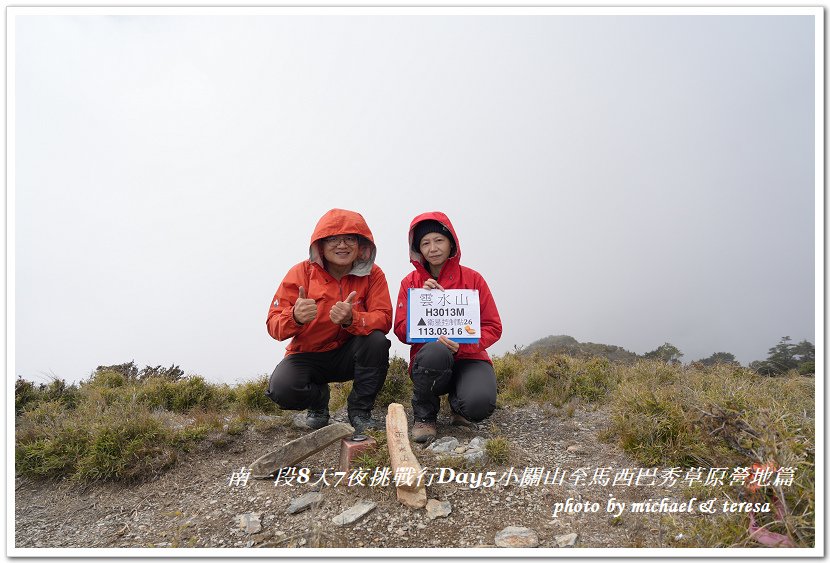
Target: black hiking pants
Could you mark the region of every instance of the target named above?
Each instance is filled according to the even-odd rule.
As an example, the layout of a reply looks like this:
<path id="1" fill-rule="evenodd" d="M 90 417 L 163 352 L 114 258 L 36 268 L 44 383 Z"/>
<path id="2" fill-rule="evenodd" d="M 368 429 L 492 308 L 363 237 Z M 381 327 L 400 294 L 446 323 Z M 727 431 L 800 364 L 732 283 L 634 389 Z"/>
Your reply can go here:
<path id="1" fill-rule="evenodd" d="M 367 413 L 373 408 L 375 400 L 385 381 L 388 369 L 389 350 L 391 343 L 381 331 L 374 331 L 365 336 L 354 336 L 341 347 L 327 352 L 317 352 L 297 353 L 287 356 L 277 365 L 270 378 L 266 395 L 282 408 L 288 410 L 321 409 L 329 405 L 328 383 L 354 380 L 352 390 L 347 400 L 348 413 L 356 411 Z"/>
<path id="2" fill-rule="evenodd" d="M 426 343 L 416 354 L 413 363 L 411 374 L 413 382 L 413 397 L 412 402 L 415 421 L 435 422 L 440 408 L 440 396 L 448 393 L 450 405 L 453 411 L 473 422 L 478 422 L 490 416 L 495 409 L 497 392 L 495 371 L 491 363 L 483 360 L 456 359 L 446 346 L 438 342 Z"/>

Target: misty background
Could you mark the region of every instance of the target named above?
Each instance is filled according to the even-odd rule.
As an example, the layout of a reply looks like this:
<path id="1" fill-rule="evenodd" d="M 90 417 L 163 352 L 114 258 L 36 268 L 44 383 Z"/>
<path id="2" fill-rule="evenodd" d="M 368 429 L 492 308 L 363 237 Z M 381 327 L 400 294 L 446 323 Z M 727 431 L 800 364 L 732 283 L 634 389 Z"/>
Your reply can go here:
<path id="1" fill-rule="evenodd" d="M 578 340 L 617 345 L 642 355 L 668 341 L 682 350 L 684 363 L 724 350 L 744 364 L 760 359 L 784 335 L 816 342 L 815 31 L 812 16 L 388 15 L 276 15 L 90 16 L 40 15 L 14 17 L 14 201 L 14 373 L 34 381 L 87 378 L 97 366 L 135 361 L 137 365 L 175 365 L 213 381 L 231 383 L 271 372 L 286 350 L 266 333 L 265 320 L 274 292 L 290 266 L 307 258 L 310 235 L 319 217 L 334 206 L 359 211 L 372 229 L 393 300 L 408 271 L 407 230 L 413 216 L 433 209 L 447 213 L 458 232 L 463 264 L 481 272 L 491 288 L 503 321 L 503 336 L 488 352 L 498 355 L 552 334 L 569 334 Z M 392 352 L 409 359 L 408 348 L 390 332 Z"/>

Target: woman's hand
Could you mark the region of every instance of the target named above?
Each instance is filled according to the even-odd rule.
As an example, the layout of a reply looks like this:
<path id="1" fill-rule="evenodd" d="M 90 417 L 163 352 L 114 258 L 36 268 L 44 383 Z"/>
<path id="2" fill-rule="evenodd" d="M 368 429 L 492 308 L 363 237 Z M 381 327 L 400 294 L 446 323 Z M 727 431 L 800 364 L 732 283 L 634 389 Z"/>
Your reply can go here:
<path id="1" fill-rule="evenodd" d="M 427 280 L 426 280 L 424 284 L 423 289 L 429 290 L 432 289 L 438 289 L 444 292 L 444 288 L 439 284 L 438 284 L 437 280 L 431 278 Z"/>
<path id="2" fill-rule="evenodd" d="M 445 335 L 441 335 L 438 339 L 438 341 L 448 347 L 453 354 L 457 353 L 459 349 L 460 344 L 451 340 Z"/>

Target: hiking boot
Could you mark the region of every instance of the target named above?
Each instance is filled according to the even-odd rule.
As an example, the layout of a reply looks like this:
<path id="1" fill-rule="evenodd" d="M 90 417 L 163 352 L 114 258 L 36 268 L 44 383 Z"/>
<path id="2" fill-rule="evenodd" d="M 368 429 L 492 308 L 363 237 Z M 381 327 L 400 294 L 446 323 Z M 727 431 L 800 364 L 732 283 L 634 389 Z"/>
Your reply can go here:
<path id="1" fill-rule="evenodd" d="M 470 428 L 474 427 L 474 423 L 469 420 L 465 417 L 453 411 L 451 414 L 451 419 L 450 421 L 451 425 Z"/>
<path id="2" fill-rule="evenodd" d="M 310 429 L 316 430 L 324 427 L 329 424 L 330 415 L 327 407 L 323 409 L 317 410 L 308 409 L 306 417 L 306 424 Z"/>
<path id="3" fill-rule="evenodd" d="M 412 440 L 417 443 L 424 443 L 424 444 L 432 442 L 436 437 L 437 431 L 435 422 L 419 421 L 415 421 L 412 432 Z"/>
<path id="4" fill-rule="evenodd" d="M 371 416 L 371 412 L 363 411 L 352 411 L 347 414 L 350 422 L 350 423 L 355 430 L 354 435 L 364 435 L 366 430 L 379 430 L 380 428 L 379 424 Z"/>
<path id="5" fill-rule="evenodd" d="M 328 385 L 325 385 L 321 402 L 324 406 L 318 409 L 308 409 L 305 422 L 308 427 L 314 430 L 322 428 L 329 424 L 330 415 L 328 405 L 330 394 Z"/>

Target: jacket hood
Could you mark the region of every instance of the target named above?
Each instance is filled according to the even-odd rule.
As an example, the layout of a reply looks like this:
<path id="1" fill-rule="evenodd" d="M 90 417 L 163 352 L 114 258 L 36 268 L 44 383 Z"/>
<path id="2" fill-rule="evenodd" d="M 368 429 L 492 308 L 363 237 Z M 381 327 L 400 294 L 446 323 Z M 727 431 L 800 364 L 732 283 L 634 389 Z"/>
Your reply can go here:
<path id="1" fill-rule="evenodd" d="M 461 250 L 460 245 L 460 241 L 455 230 L 448 217 L 444 213 L 437 211 L 432 211 L 421 214 L 414 218 L 410 224 L 408 236 L 408 245 L 411 261 L 416 267 L 419 263 L 422 267 L 424 263 L 424 258 L 422 254 L 412 249 L 414 231 L 417 224 L 424 221 L 431 220 L 437 221 L 447 228 L 451 233 L 455 243 L 455 253 L 450 256 L 447 263 L 454 262 L 460 262 Z"/>
<path id="2" fill-rule="evenodd" d="M 376 248 L 371 231 L 361 214 L 353 211 L 338 209 L 332 209 L 325 213 L 318 222 L 311 237 L 309 252 L 309 260 L 325 268 L 322 252 L 320 248 L 321 239 L 334 235 L 355 234 L 359 235 L 359 245 L 358 254 L 352 269 L 349 274 L 359 276 L 365 276 L 370 273 L 376 257 Z"/>

